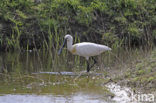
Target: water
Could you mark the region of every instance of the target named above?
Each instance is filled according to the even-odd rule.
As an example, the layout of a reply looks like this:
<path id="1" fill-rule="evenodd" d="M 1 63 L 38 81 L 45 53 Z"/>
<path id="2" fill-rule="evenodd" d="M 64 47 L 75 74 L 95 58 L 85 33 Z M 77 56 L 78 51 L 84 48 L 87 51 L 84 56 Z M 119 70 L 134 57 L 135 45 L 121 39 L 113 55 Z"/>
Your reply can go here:
<path id="1" fill-rule="evenodd" d="M 132 92 L 131 88 L 127 87 L 121 87 L 121 86 L 114 83 L 109 83 L 105 86 L 108 87 L 111 92 L 115 94 L 115 97 L 111 99 L 117 102 L 118 103 L 136 103 L 136 101 L 131 101 L 131 99 L 130 95 Z"/>
<path id="2" fill-rule="evenodd" d="M 12 52 L 6 53 L 0 53 L 0 103 L 82 103 L 118 103 L 122 103 L 121 101 L 125 101 L 123 103 L 129 103 L 126 102 L 127 98 L 128 98 L 126 90 L 112 91 L 112 85 L 105 85 L 108 81 L 108 77 L 104 74 L 102 69 L 98 69 L 95 65 L 94 71 L 89 74 L 84 71 L 86 67 L 85 63 L 85 59 L 77 57 L 72 56 L 67 53 L 66 55 L 67 57 L 63 56 L 59 57 L 57 55 L 50 52 Z M 127 59 L 122 52 L 122 61 L 118 60 L 119 59 L 112 58 L 113 56 L 106 54 L 102 57 L 102 56 L 98 58 L 99 66 L 106 66 L 100 68 L 106 68 L 106 70 L 109 70 L 110 66 L 115 59 L 119 62 L 123 61 Z M 117 95 L 122 93 L 124 93 L 123 99 L 120 99 L 120 96 Z M 113 99 L 113 94 L 114 92 L 115 96 Z"/>
<path id="3" fill-rule="evenodd" d="M 104 101 L 105 100 L 101 100 L 101 98 L 96 96 L 91 96 L 83 94 L 79 93 L 81 94 L 78 94 L 70 96 L 63 96 L 59 95 L 61 96 L 57 95 L 59 96 L 49 95 L 8 95 L 0 96 L 0 103 L 109 103 Z"/>
<path id="4" fill-rule="evenodd" d="M 130 96 L 127 95 L 133 91 L 130 88 L 126 87 L 122 87 L 116 84 L 112 83 L 109 83 L 105 86 L 107 86 L 109 90 L 115 94 L 114 98 L 111 99 L 107 97 L 103 97 L 102 95 L 94 94 L 85 93 L 81 92 L 78 92 L 74 94 L 68 95 L 60 95 L 44 94 L 40 95 L 32 94 L 7 94 L 0 96 L 0 103 L 32 103 L 137 103 L 133 101 L 132 102 Z"/>

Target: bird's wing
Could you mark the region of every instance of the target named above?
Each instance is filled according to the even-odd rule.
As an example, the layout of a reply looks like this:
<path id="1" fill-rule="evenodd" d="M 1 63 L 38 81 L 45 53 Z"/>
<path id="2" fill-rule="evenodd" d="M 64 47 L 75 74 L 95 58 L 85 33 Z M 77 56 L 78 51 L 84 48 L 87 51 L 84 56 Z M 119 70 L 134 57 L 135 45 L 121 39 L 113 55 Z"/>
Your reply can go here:
<path id="1" fill-rule="evenodd" d="M 93 43 L 89 43 L 83 42 L 85 43 L 80 43 L 76 44 L 77 46 L 77 51 L 78 55 L 83 56 L 93 56 L 98 55 L 104 51 L 106 51 L 109 47 L 102 45 Z"/>

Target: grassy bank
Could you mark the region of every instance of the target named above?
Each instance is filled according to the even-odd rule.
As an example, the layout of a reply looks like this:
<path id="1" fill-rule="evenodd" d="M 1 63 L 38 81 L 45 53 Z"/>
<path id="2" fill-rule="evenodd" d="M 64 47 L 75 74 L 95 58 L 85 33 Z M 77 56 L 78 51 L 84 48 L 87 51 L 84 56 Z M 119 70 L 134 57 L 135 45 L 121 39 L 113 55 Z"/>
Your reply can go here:
<path id="1" fill-rule="evenodd" d="M 0 51 L 12 50 L 31 49 L 51 49 L 56 50 L 61 42 L 64 35 L 68 33 L 72 34 L 76 38 L 80 38 L 81 41 L 91 41 L 108 45 L 112 47 L 117 47 L 122 45 L 124 46 L 128 46 L 151 45 L 156 42 L 156 6 L 155 8 L 156 0 L 95 0 L 86 1 L 78 0 L 1 0 L 0 3 Z"/>
<path id="2" fill-rule="evenodd" d="M 146 53 L 146 55 L 142 55 L 137 57 L 138 58 L 134 57 L 135 59 L 128 63 L 127 62 L 126 68 L 122 66 L 121 69 L 122 70 L 118 70 L 118 74 L 115 74 L 117 75 L 113 77 L 114 82 L 118 82 L 120 84 L 125 86 L 125 85 L 133 88 L 134 92 L 136 91 L 148 93 L 154 93 L 156 90 L 156 85 L 155 87 L 156 83 L 156 49 Z"/>

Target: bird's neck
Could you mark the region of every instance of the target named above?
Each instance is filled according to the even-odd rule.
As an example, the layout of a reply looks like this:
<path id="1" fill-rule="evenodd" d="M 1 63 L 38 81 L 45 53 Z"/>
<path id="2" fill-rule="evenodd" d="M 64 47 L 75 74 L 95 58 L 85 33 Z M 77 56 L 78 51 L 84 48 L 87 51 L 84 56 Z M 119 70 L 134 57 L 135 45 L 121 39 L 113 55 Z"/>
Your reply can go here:
<path id="1" fill-rule="evenodd" d="M 72 41 L 68 41 L 67 44 L 67 49 L 70 51 L 72 48 L 73 41 L 71 40 Z"/>

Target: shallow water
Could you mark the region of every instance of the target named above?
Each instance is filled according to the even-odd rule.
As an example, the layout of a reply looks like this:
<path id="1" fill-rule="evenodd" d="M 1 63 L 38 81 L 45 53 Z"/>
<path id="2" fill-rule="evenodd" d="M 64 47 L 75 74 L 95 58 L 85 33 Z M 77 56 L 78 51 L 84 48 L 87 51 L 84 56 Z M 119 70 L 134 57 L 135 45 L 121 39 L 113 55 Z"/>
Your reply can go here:
<path id="1" fill-rule="evenodd" d="M 65 96 L 57 95 L 59 96 L 49 95 L 8 95 L 0 96 L 0 103 L 109 103 L 111 102 L 107 102 L 101 99 L 101 97 L 88 95 L 82 94 L 80 93 L 75 95 L 69 96 Z"/>
<path id="2" fill-rule="evenodd" d="M 132 92 L 131 88 L 127 87 L 121 87 L 121 86 L 114 83 L 109 83 L 105 86 L 107 87 L 108 87 L 108 88 L 111 92 L 115 94 L 114 98 L 111 99 L 115 101 L 118 103 L 137 103 L 135 101 L 131 101 L 131 99 L 130 95 Z"/>
<path id="3" fill-rule="evenodd" d="M 40 95 L 32 94 L 5 94 L 0 96 L 0 103 L 136 103 L 135 101 L 131 101 L 131 99 L 129 95 L 132 91 L 130 88 L 126 87 L 122 87 L 116 84 L 112 83 L 108 83 L 106 86 L 111 92 L 115 94 L 115 96 L 113 98 L 107 97 L 102 96 L 104 95 L 92 94 L 80 92 L 74 93 L 70 95 L 60 95 L 44 94 Z"/>
<path id="4" fill-rule="evenodd" d="M 84 59 L 77 57 L 70 56 L 70 58 L 63 57 L 59 57 L 50 53 L 26 52 L 18 52 L 14 53 L 8 52 L 10 53 L 0 53 L 0 103 L 82 103 L 114 103 L 112 102 L 119 103 L 128 103 L 128 93 L 125 89 L 121 90 L 117 85 L 105 85 L 108 81 L 107 76 L 100 69 L 87 74 L 85 70 L 85 64 Z M 101 65 L 103 66 L 103 61 L 105 61 L 104 64 L 106 66 L 101 68 L 109 68 L 113 61 L 118 59 L 112 57 L 106 53 L 105 58 L 99 57 L 99 62 L 98 66 L 102 61 Z M 117 87 L 118 91 L 112 87 L 113 86 Z M 116 95 L 112 99 L 112 93 Z M 123 59 L 124 62 L 124 56 L 122 53 Z M 122 95 L 122 98 L 118 95 Z"/>

